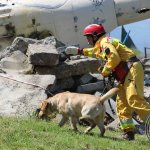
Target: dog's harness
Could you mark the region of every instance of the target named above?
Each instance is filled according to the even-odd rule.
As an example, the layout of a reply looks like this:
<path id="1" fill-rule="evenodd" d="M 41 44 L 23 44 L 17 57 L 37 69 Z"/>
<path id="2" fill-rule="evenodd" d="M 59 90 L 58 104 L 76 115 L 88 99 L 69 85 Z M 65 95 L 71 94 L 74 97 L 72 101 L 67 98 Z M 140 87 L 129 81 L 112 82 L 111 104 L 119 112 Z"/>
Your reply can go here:
<path id="1" fill-rule="evenodd" d="M 134 62 L 136 62 L 141 61 L 135 56 L 134 56 L 130 58 L 126 61 L 121 61 L 118 66 L 114 69 L 113 68 L 112 73 L 114 77 L 119 83 L 123 84 L 128 73 Z"/>

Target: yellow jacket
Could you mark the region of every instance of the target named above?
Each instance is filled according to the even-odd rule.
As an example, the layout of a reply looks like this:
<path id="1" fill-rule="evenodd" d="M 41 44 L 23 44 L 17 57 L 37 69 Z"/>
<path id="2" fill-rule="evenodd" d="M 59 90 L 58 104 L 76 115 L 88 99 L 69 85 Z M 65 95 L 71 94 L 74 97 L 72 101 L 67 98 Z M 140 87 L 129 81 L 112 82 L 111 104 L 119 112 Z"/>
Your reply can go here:
<path id="1" fill-rule="evenodd" d="M 105 61 L 107 61 L 106 62 L 102 71 L 102 75 L 104 76 L 108 76 L 113 69 L 116 69 L 114 68 L 118 66 L 121 61 L 126 61 L 130 58 L 134 56 L 135 56 L 135 54 L 132 50 L 128 48 L 118 40 L 117 39 L 113 39 L 109 37 L 103 36 L 104 37 L 100 37 L 93 48 L 84 48 L 83 50 L 83 54 L 90 57 L 96 57 L 97 59 L 101 59 Z"/>

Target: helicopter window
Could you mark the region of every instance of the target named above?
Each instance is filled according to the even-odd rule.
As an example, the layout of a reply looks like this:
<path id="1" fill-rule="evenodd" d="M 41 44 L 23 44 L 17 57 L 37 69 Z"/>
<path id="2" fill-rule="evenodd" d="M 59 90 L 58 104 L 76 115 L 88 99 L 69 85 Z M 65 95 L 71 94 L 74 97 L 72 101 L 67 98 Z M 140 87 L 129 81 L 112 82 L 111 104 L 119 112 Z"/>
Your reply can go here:
<path id="1" fill-rule="evenodd" d="M 5 4 L 0 3 L 0 7 L 3 7 L 7 5 Z"/>

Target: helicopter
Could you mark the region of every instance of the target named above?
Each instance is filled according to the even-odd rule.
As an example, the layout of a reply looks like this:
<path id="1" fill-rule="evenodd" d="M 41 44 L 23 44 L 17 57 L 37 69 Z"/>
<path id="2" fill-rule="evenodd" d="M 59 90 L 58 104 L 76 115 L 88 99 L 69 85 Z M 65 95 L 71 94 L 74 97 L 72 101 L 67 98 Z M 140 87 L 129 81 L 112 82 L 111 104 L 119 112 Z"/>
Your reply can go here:
<path id="1" fill-rule="evenodd" d="M 51 35 L 53 36 L 66 45 L 75 45 L 81 47 L 87 47 L 87 42 L 82 32 L 85 27 L 90 24 L 96 23 L 97 24 L 103 24 L 107 33 L 119 26 L 139 21 L 150 18 L 150 0 L 81 0 L 83 1 L 77 0 L 43 0 L 1 0 L 0 5 L 0 50 L 9 45 L 10 45 L 15 37 L 20 36 L 38 39 L 41 39 Z"/>

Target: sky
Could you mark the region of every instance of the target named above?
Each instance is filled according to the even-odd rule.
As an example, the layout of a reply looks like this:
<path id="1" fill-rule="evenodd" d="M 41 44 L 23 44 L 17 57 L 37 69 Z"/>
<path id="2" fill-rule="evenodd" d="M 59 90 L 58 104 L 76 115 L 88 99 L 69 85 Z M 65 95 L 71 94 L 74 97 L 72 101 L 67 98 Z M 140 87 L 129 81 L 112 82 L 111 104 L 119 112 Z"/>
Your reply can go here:
<path id="1" fill-rule="evenodd" d="M 150 19 L 149 19 L 142 21 L 138 22 L 125 25 L 124 26 L 125 29 L 127 33 L 128 32 L 130 31 L 130 34 L 129 34 L 137 48 L 139 50 L 143 53 L 144 53 L 144 47 L 148 47 L 150 48 Z M 110 36 L 115 37 L 120 39 L 121 37 L 121 27 L 117 27 L 117 28 L 113 30 L 110 34 Z M 147 52 L 150 53 L 150 49 L 148 49 L 147 48 Z"/>

